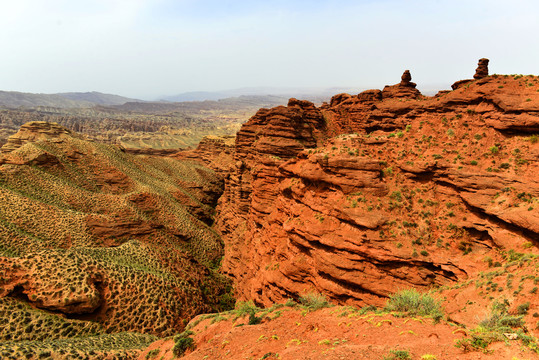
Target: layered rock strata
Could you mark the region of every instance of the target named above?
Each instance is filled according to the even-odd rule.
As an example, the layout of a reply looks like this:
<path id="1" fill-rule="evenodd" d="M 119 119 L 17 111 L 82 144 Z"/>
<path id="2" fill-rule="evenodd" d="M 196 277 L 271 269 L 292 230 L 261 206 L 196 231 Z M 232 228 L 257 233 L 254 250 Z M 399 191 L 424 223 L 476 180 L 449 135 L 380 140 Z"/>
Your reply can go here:
<path id="1" fill-rule="evenodd" d="M 244 125 L 236 137 L 235 164 L 225 182 L 225 192 L 220 201 L 217 226 L 225 242 L 224 271 L 235 279 L 237 296 L 266 305 L 313 291 L 324 293 L 335 302 L 345 304 L 382 304 L 388 295 L 402 288 L 440 286 L 467 279 L 488 266 L 484 259 L 499 259 L 500 249 L 536 249 L 539 232 L 539 183 L 535 175 L 538 170 L 539 144 L 533 134 L 539 131 L 539 77 L 490 76 L 471 82 L 468 86 L 433 97 L 401 97 L 401 91 L 369 90 L 358 95 L 340 94 L 321 107 L 291 99 L 288 106 L 261 110 Z M 396 88 L 416 89 L 406 71 Z"/>

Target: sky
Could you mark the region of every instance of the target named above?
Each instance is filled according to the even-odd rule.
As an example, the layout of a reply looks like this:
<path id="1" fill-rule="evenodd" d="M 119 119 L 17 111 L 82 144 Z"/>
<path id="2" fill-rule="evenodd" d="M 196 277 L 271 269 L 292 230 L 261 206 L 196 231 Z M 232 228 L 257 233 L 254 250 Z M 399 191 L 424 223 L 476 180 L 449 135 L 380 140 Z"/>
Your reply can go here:
<path id="1" fill-rule="evenodd" d="M 531 0 L 262 0 L 0 0 L 0 90 L 42 93 L 81 91 L 97 91 L 144 99 L 151 99 L 193 91 L 211 91 L 249 87 L 335 87 L 378 88 L 399 82 L 403 70 L 409 69 L 420 90 L 433 87 L 446 88 L 456 80 L 472 77 L 479 58 L 490 58 L 490 73 L 513 74 L 539 74 L 539 1 Z"/>

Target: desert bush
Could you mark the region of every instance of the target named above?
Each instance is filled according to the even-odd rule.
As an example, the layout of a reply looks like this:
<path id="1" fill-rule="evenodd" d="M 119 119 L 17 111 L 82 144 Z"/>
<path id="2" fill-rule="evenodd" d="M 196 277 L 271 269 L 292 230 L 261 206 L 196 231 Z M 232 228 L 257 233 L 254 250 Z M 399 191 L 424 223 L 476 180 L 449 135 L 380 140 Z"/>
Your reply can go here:
<path id="1" fill-rule="evenodd" d="M 173 354 L 178 357 L 182 356 L 185 352 L 186 350 L 195 348 L 195 344 L 194 339 L 189 336 L 193 334 L 193 332 L 191 331 L 185 331 L 175 336 L 174 339 L 175 344 L 173 348 Z"/>
<path id="2" fill-rule="evenodd" d="M 313 292 L 302 295 L 299 299 L 299 303 L 309 310 L 315 310 L 331 306 L 324 295 L 319 293 L 318 293 Z"/>
<path id="3" fill-rule="evenodd" d="M 388 299 L 385 309 L 388 311 L 394 311 L 406 313 L 407 315 L 414 316 L 431 316 L 435 321 L 439 321 L 443 317 L 443 313 L 440 302 L 428 294 L 422 294 L 414 289 L 409 289 L 397 292 Z"/>
<path id="4" fill-rule="evenodd" d="M 524 345 L 536 352 L 539 352 L 538 340 L 526 334 L 525 323 L 523 319 L 523 315 L 512 315 L 508 314 L 509 302 L 506 300 L 493 302 L 489 317 L 480 322 L 479 326 L 471 331 L 469 338 L 458 339 L 455 344 L 456 347 L 461 348 L 465 351 L 486 351 L 487 347 L 493 342 L 501 341 L 505 340 L 503 333 L 517 333 L 518 337 Z M 522 308 L 526 308 L 526 303 L 521 305 Z"/>
<path id="5" fill-rule="evenodd" d="M 393 349 L 395 350 L 390 350 L 390 355 L 383 358 L 385 360 L 407 360 L 412 359 L 408 351 L 406 350 L 401 350 Z"/>

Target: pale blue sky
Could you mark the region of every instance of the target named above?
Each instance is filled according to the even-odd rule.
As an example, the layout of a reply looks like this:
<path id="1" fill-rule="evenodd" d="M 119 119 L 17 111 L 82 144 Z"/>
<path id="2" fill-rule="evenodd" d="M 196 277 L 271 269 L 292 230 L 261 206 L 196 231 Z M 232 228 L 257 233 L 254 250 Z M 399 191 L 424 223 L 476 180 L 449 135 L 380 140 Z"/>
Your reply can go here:
<path id="1" fill-rule="evenodd" d="M 99 91 L 141 98 L 150 98 L 190 91 L 229 89 L 243 87 L 382 87 L 399 81 L 402 71 L 409 68 L 418 87 L 446 86 L 459 79 L 472 77 L 479 57 L 489 57 L 491 73 L 512 73 L 539 74 L 539 1 L 531 0 L 356 0 L 269 0 L 263 1 L 197 0 L 0 0 L 0 34 L 1 56 L 0 89 L 32 92 Z"/>

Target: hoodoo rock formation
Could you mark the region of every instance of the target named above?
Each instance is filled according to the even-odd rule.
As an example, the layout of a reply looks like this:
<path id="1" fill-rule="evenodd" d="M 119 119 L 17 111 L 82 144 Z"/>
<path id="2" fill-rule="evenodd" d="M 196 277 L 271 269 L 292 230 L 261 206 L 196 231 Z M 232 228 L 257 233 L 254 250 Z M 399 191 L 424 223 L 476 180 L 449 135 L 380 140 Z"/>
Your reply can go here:
<path id="1" fill-rule="evenodd" d="M 406 70 L 401 83 L 378 90 L 368 90 L 358 95 L 340 94 L 319 108 L 308 102 L 291 99 L 287 107 L 262 109 L 243 126 L 236 136 L 234 162 L 225 181 L 225 191 L 219 202 L 217 226 L 225 242 L 224 272 L 235 278 L 237 298 L 267 305 L 313 291 L 326 294 L 334 303 L 382 305 L 387 296 L 400 289 L 449 285 L 472 277 L 494 262 L 500 260 L 500 250 L 535 249 L 539 236 L 539 183 L 537 179 L 539 144 L 532 134 L 539 131 L 539 77 L 486 76 L 456 90 L 433 97 L 421 96 Z"/>
<path id="2" fill-rule="evenodd" d="M 478 62 L 478 67 L 477 65 L 476 71 L 474 75 L 474 79 L 469 79 L 461 80 L 458 81 L 453 84 L 452 85 L 452 90 L 456 90 L 461 87 L 469 84 L 475 80 L 478 80 L 484 78 L 488 76 L 488 67 L 489 59 L 484 58 L 480 58 Z"/>
<path id="3" fill-rule="evenodd" d="M 489 59 L 485 58 L 481 58 L 478 62 L 478 66 L 474 75 L 474 79 L 481 79 L 487 76 L 488 76 L 489 72 L 488 71 L 488 67 Z"/>
<path id="4" fill-rule="evenodd" d="M 401 78 L 401 82 L 398 84 L 390 86 L 385 86 L 382 92 L 382 98 L 416 98 L 421 95 L 420 91 L 416 89 L 416 84 L 410 81 L 412 78 L 409 70 L 405 70 Z"/>
<path id="5" fill-rule="evenodd" d="M 412 85 L 414 88 L 416 85 L 415 83 L 411 83 L 411 80 L 412 78 L 409 70 L 405 70 L 402 76 L 401 77 L 401 83 L 399 83 L 403 86 L 408 86 Z"/>

